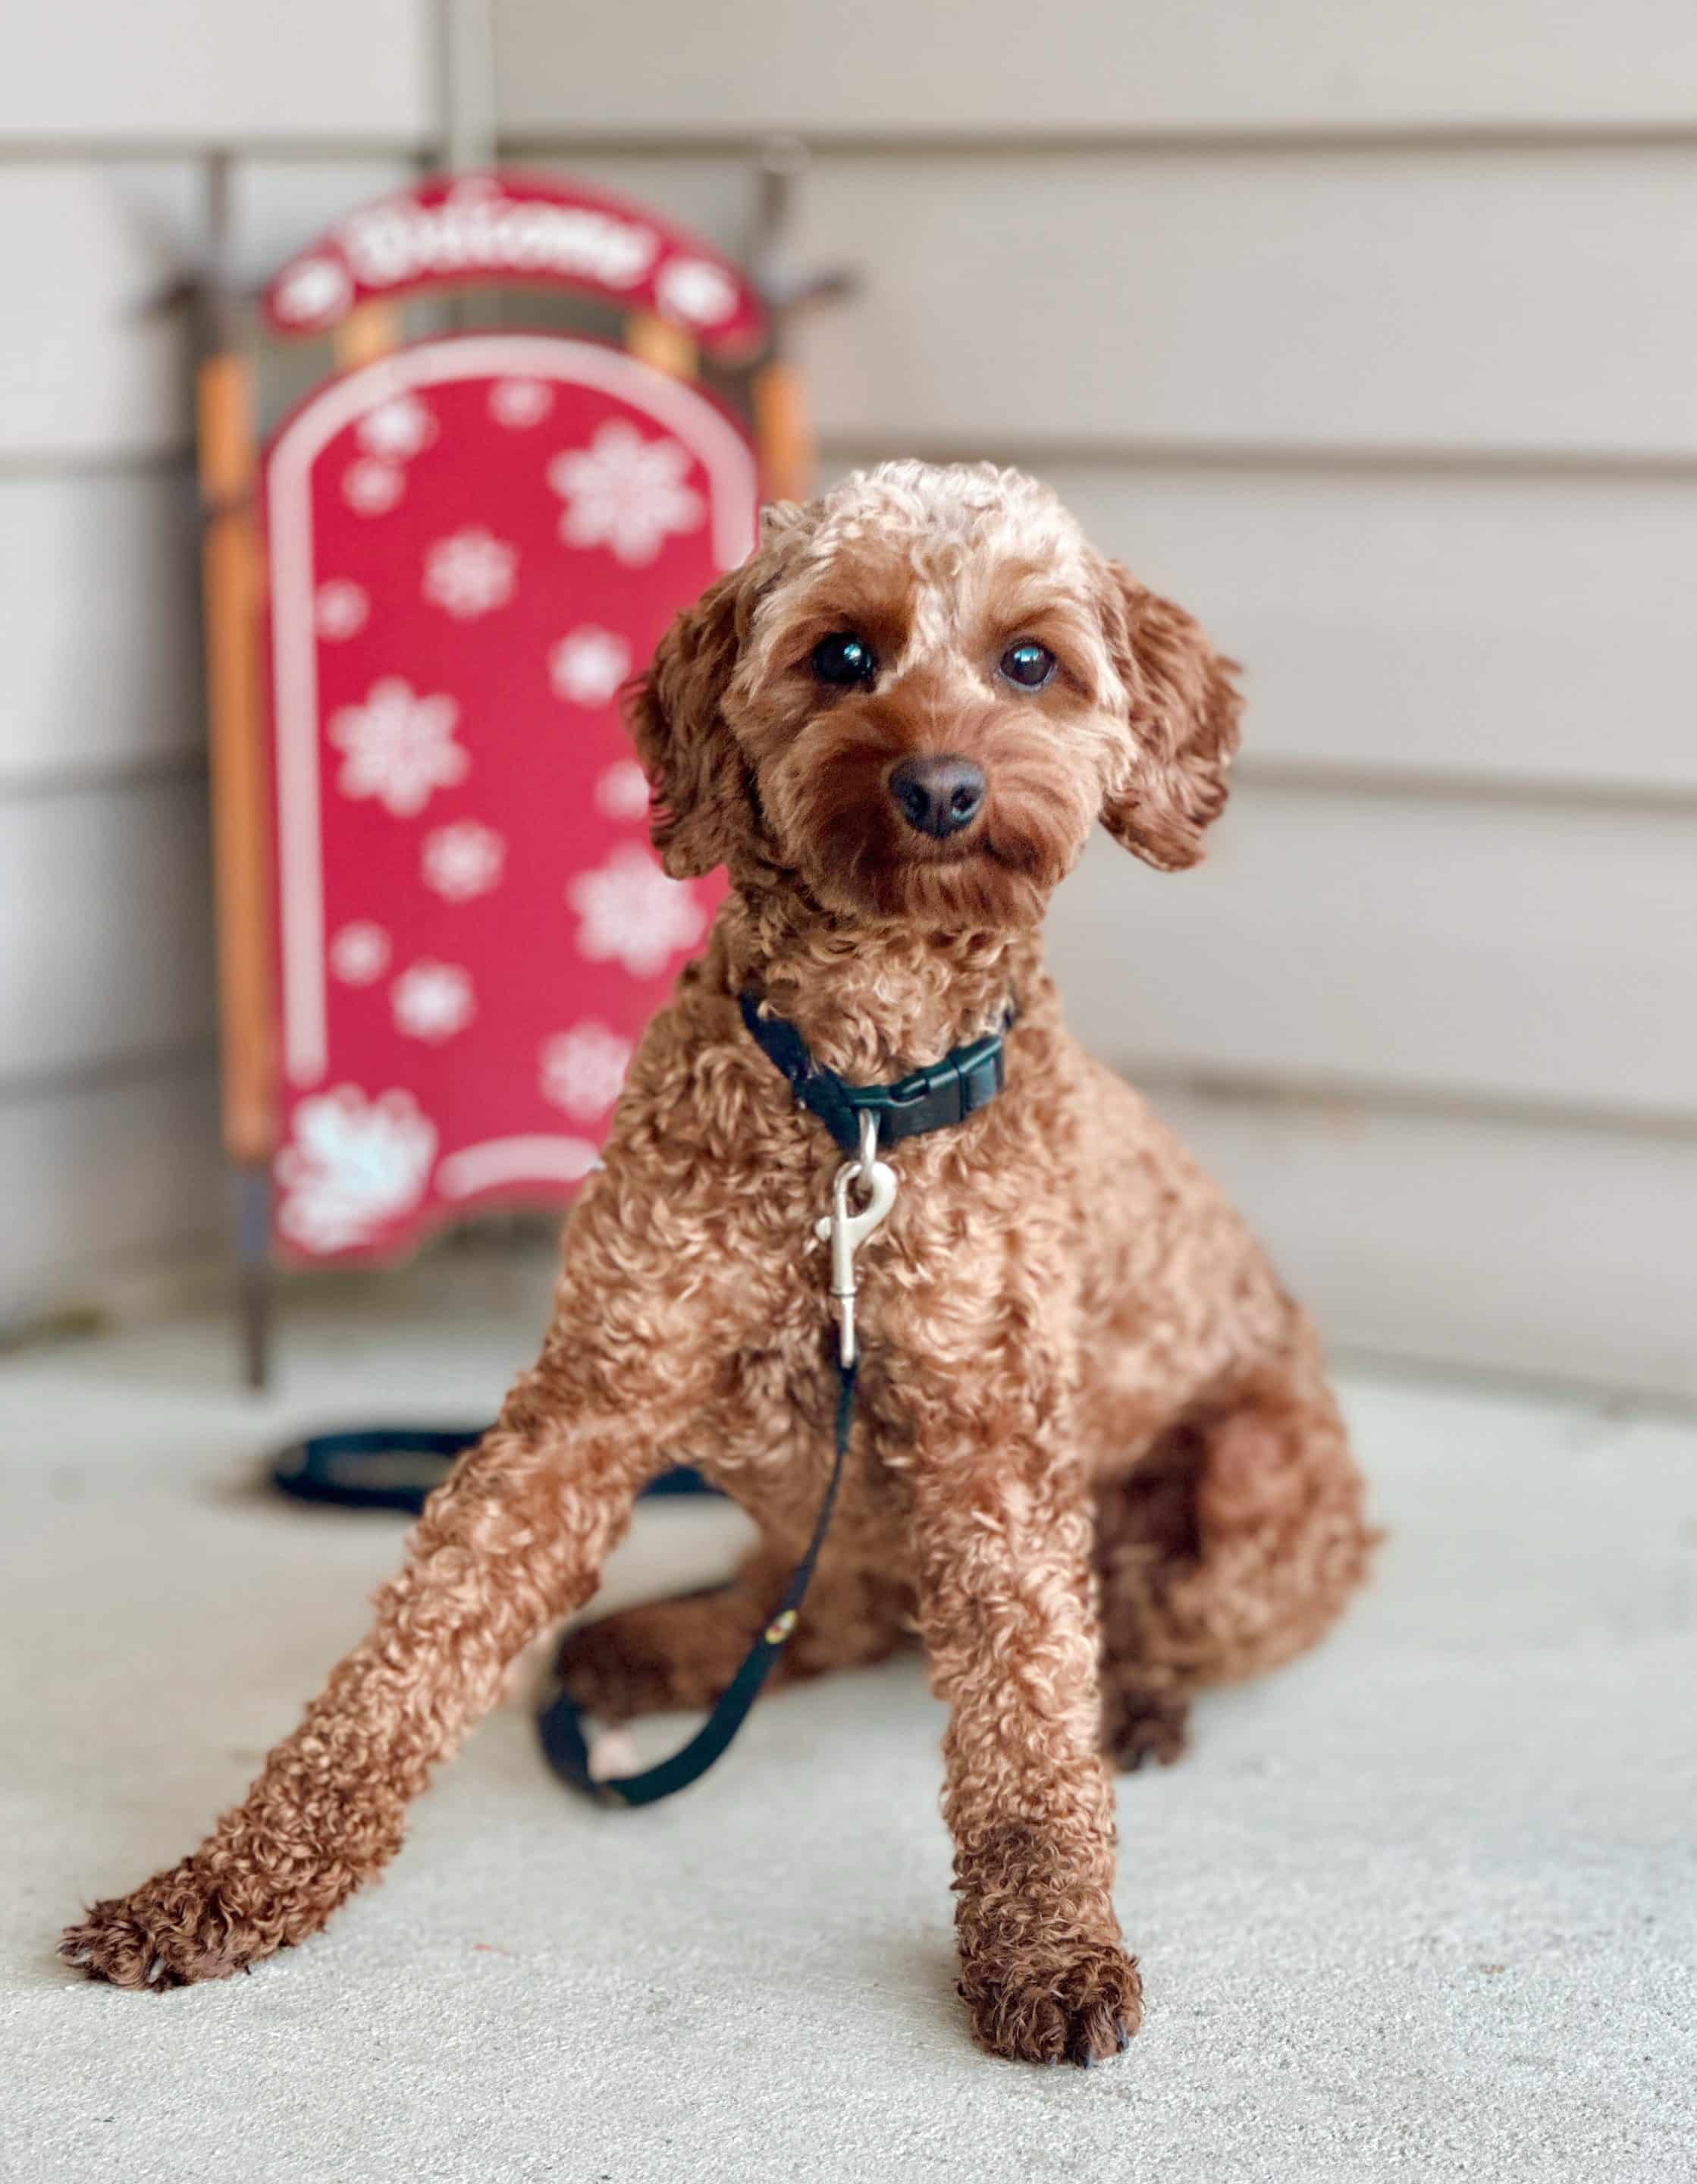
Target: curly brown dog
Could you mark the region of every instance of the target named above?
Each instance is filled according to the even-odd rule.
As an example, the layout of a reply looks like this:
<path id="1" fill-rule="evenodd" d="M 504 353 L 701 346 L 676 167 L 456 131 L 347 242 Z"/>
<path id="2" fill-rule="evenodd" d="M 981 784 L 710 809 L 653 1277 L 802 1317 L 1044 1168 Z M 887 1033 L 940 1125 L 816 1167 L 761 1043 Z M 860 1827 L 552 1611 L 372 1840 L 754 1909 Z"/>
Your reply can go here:
<path id="1" fill-rule="evenodd" d="M 676 876 L 727 866 L 733 883 L 706 950 L 641 1044 L 605 1154 L 569 1223 L 551 1331 L 488 1435 L 430 1502 L 371 1630 L 197 1852 L 70 1930 L 62 1953 L 95 1977 L 140 1987 L 225 1975 L 310 1935 L 400 1847 L 409 1802 L 498 1696 L 520 1649 L 586 1602 L 644 1483 L 686 1452 L 756 1518 L 762 1544 L 729 1592 L 630 1611 L 567 1641 L 570 1684 L 604 1717 L 704 1702 L 726 1683 L 806 1541 L 828 1472 L 836 1387 L 815 1218 L 828 1206 L 840 1151 L 748 1034 L 738 997 L 750 989 L 851 1083 L 887 1082 L 988 1031 L 1016 1000 L 1003 1094 L 969 1121 L 899 1147 L 895 1210 L 864 1251 L 860 1406 L 839 1509 L 787 1663 L 791 1675 L 877 1660 L 917 1628 L 949 1717 L 944 1750 L 963 1993 L 978 2040 L 1004 2056 L 1083 2063 L 1120 2048 L 1140 2021 L 1140 1983 L 1112 1905 L 1116 1814 L 1104 1749 L 1122 1762 L 1176 1756 L 1193 1690 L 1284 1660 L 1325 1630 L 1365 1569 L 1361 1490 L 1310 1326 L 1217 1192 L 1138 1098 L 1069 1037 L 1040 950 L 1042 911 L 1096 822 L 1155 866 L 1188 866 L 1224 800 L 1239 710 L 1229 673 L 1190 618 L 1093 552 L 1048 490 L 1015 472 L 898 463 L 854 478 L 820 502 L 770 511 L 759 552 L 674 624 L 631 706 L 634 736 L 655 790 L 654 839 Z"/>

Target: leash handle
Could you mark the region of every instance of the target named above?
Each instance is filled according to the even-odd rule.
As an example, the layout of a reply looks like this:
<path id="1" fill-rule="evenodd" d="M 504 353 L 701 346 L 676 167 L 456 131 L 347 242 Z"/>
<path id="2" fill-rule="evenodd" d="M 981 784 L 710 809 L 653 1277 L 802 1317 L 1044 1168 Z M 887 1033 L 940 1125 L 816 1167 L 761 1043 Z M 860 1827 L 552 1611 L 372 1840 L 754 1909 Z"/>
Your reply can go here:
<path id="1" fill-rule="evenodd" d="M 693 1784 L 715 1763 L 735 1737 L 792 1634 L 830 1525 L 844 1469 L 852 1427 L 857 1366 L 839 1362 L 834 1457 L 829 1479 L 807 1550 L 788 1580 L 776 1610 L 701 1728 L 676 1753 L 643 1771 L 600 1780 L 591 1773 L 588 1750 L 576 1704 L 562 1685 L 537 1713 L 537 1730 L 543 1753 L 552 1770 L 571 1787 L 604 1804 L 619 1807 L 644 1806 L 675 1794 Z"/>

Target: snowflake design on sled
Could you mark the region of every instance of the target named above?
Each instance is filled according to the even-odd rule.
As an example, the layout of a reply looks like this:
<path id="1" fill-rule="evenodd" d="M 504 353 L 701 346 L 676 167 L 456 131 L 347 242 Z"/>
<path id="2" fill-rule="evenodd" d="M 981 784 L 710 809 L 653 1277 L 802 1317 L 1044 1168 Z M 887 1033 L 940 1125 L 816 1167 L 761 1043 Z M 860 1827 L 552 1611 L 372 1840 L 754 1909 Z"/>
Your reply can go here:
<path id="1" fill-rule="evenodd" d="M 641 765 L 633 758 L 615 760 L 597 777 L 593 793 L 596 807 L 607 816 L 625 822 L 645 822 L 650 814 L 651 794 L 649 781 Z"/>
<path id="2" fill-rule="evenodd" d="M 373 457 L 403 460 L 416 455 L 436 437 L 437 427 L 435 417 L 416 394 L 408 392 L 391 396 L 366 412 L 356 431 L 361 447 Z"/>
<path id="3" fill-rule="evenodd" d="M 463 967 L 423 960 L 414 964 L 393 982 L 389 993 L 396 1026 L 404 1035 L 433 1045 L 440 1044 L 460 1032 L 476 1017 L 476 997 L 470 974 Z"/>
<path id="4" fill-rule="evenodd" d="M 487 407 L 493 421 L 508 430 L 526 430 L 542 421 L 554 405 L 554 391 L 546 382 L 533 378 L 513 377 L 497 382 L 490 391 Z"/>
<path id="5" fill-rule="evenodd" d="M 600 426 L 588 448 L 561 453 L 548 464 L 547 482 L 567 503 L 559 526 L 565 543 L 577 549 L 604 546 L 626 566 L 647 566 L 656 559 L 667 537 L 698 529 L 707 510 L 701 496 L 684 482 L 693 460 L 686 447 L 673 439 L 646 440 L 630 423 L 616 419 Z"/>
<path id="6" fill-rule="evenodd" d="M 345 268 L 335 260 L 321 257 L 309 257 L 298 262 L 282 282 L 275 298 L 276 314 L 286 324 L 304 326 L 328 323 L 347 308 L 353 297 L 353 283 Z"/>
<path id="7" fill-rule="evenodd" d="M 590 961 L 617 961 L 633 977 L 649 977 L 659 972 L 674 955 L 696 944 L 707 923 L 703 910 L 688 887 L 667 877 L 648 850 L 628 844 L 615 850 L 601 866 L 578 875 L 567 887 L 567 897 L 580 918 L 576 943 L 579 954 Z"/>
<path id="8" fill-rule="evenodd" d="M 479 618 L 508 603 L 515 589 L 518 559 L 517 549 L 481 526 L 471 526 L 437 541 L 427 551 L 422 587 L 424 597 L 459 621 Z"/>
<path id="9" fill-rule="evenodd" d="M 418 695 L 403 678 L 390 676 L 374 683 L 363 705 L 341 709 L 331 718 L 329 740 L 346 755 L 337 776 L 337 788 L 351 799 L 375 798 L 396 816 L 415 816 L 435 790 L 462 781 L 470 767 L 470 756 L 453 740 L 459 708 L 449 695 Z"/>
<path id="10" fill-rule="evenodd" d="M 551 686 L 557 696 L 588 709 L 604 705 L 615 696 L 632 669 L 630 645 L 616 633 L 587 624 L 570 632 L 551 649 L 548 660 Z"/>
<path id="11" fill-rule="evenodd" d="M 447 901 L 470 900 L 493 889 L 500 882 L 505 858 L 505 842 L 497 831 L 475 821 L 465 821 L 437 828 L 425 838 L 420 852 L 421 877 L 426 885 Z"/>
<path id="12" fill-rule="evenodd" d="M 657 298 L 665 310 L 693 326 L 708 326 L 718 325 L 732 314 L 738 300 L 736 285 L 720 267 L 700 259 L 675 258 L 663 267 L 656 281 Z"/>
<path id="13" fill-rule="evenodd" d="M 342 578 L 322 582 L 316 593 L 314 604 L 314 619 L 316 633 L 325 642 L 341 642 L 358 633 L 369 619 L 370 602 L 366 591 L 359 583 Z"/>
<path id="14" fill-rule="evenodd" d="M 346 984 L 359 987 L 373 984 L 387 970 L 392 947 L 387 931 L 372 921 L 357 920 L 339 928 L 331 942 L 328 955 L 329 967 L 337 978 Z"/>
<path id="15" fill-rule="evenodd" d="M 359 515 L 370 516 L 387 513 L 398 504 L 405 489 L 405 472 L 395 465 L 374 458 L 364 458 L 353 463 L 342 475 L 342 493 L 348 506 Z"/>
<path id="16" fill-rule="evenodd" d="M 593 1019 L 547 1039 L 540 1051 L 540 1089 L 544 1098 L 575 1118 L 589 1122 L 606 1112 L 621 1091 L 632 1056 L 631 1043 Z"/>
<path id="17" fill-rule="evenodd" d="M 309 1253 L 329 1254 L 365 1244 L 389 1223 L 412 1212 L 424 1195 L 437 1145 L 437 1131 L 409 1092 L 392 1089 L 372 1100 L 354 1085 L 344 1084 L 300 1101 L 293 1111 L 291 1144 L 276 1156 L 275 1173 L 281 1193 L 277 1218 L 280 1233 Z"/>

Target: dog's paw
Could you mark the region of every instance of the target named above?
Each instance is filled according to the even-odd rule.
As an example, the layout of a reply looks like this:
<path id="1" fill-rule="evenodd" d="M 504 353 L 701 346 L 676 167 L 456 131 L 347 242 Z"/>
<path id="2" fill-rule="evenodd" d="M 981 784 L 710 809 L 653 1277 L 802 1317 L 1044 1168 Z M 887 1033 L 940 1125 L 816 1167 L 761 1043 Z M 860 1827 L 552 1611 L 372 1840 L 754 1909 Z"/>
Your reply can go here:
<path id="1" fill-rule="evenodd" d="M 151 1880 L 126 1897 L 109 1899 L 92 1906 L 82 1921 L 66 1929 L 58 1948 L 60 1959 L 94 1980 L 128 1988 L 159 1990 L 230 1975 L 278 1946 L 262 1925 L 237 1914 L 220 1892 L 189 1863 Z"/>
<path id="2" fill-rule="evenodd" d="M 1188 1749 L 1189 1702 L 1186 1698 L 1133 1688 L 1128 1689 L 1110 1685 L 1103 1696 L 1102 1747 L 1121 1771 L 1136 1771 L 1151 1758 L 1162 1765 L 1172 1765 Z"/>
<path id="3" fill-rule="evenodd" d="M 566 1631 L 555 1659 L 557 1677 L 581 1710 L 609 1727 L 658 1713 L 691 1710 L 711 1705 L 732 1680 L 759 1628 L 736 1600 L 712 1592 L 637 1605 Z"/>
<path id="4" fill-rule="evenodd" d="M 1048 1938 L 999 1958 L 993 1951 L 965 1963 L 960 1986 L 977 2042 L 991 2053 L 1010 2059 L 1048 2064 L 1071 2063 L 1082 2068 L 1123 2051 L 1142 2022 L 1141 1981 L 1136 1961 L 1115 1942 L 1080 1936 L 1071 1939 Z"/>

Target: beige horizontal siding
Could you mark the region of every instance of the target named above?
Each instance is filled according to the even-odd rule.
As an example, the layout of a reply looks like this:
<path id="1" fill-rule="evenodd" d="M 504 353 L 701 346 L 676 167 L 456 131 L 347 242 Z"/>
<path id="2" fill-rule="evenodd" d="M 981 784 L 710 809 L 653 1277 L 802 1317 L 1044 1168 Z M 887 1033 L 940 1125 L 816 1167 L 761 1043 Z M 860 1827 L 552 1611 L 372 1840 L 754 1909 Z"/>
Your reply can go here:
<path id="1" fill-rule="evenodd" d="M 190 410 L 181 326 L 143 308 L 170 275 L 165 256 L 128 212 L 118 181 L 97 168 L 0 165 L 0 292 L 32 299 L 32 309 L 8 313 L 6 340 L 0 343 L 0 458 L 134 455 L 185 443 Z"/>
<path id="2" fill-rule="evenodd" d="M 821 151 L 808 176 L 793 249 L 804 261 L 858 268 L 860 293 L 804 322 L 800 342 L 826 436 L 855 448 L 938 444 L 950 451 L 1182 448 L 1306 450 L 1338 459 L 1380 452 L 1697 462 L 1697 381 L 1684 365 L 1697 332 L 1697 132 L 1690 146 L 1510 149 L 1315 146 L 1255 150 L 968 152 L 853 156 Z M 652 198 L 732 242 L 748 216 L 749 177 L 739 160 L 600 153 L 573 164 Z"/>
<path id="3" fill-rule="evenodd" d="M 1079 1028 L 1110 1060 L 1446 1093 L 1538 1107 L 1616 1109 L 1624 1115 L 1697 1114 L 1697 1011 L 1691 1006 L 1697 918 L 1697 830 L 1688 819 L 1243 784 L 1199 870 L 1161 875 L 1138 865 L 1103 833 L 1059 895 L 1049 921 L 1054 955 Z"/>
<path id="4" fill-rule="evenodd" d="M 198 779 L 170 777 L 58 794 L 13 796 L 0 802 L 0 1088 L 148 1055 L 168 1056 L 209 1038 L 213 1024 L 211 912 L 205 788 Z"/>
<path id="5" fill-rule="evenodd" d="M 32 303 L 9 313 L 0 352 L 0 463 L 41 467 L 154 458 L 189 446 L 192 364 L 188 314 L 155 308 L 165 288 L 205 254 L 204 176 L 192 160 L 102 162 L 0 161 L 0 292 Z M 405 178 L 409 168 L 401 159 L 244 164 L 235 181 L 230 265 L 235 279 L 255 284 L 341 211 Z"/>
<path id="6" fill-rule="evenodd" d="M 225 1212 L 214 1073 L 208 1066 L 110 1083 L 95 1083 L 0 1100 L 0 1200 L 7 1209 L 0 1230 L 0 1331 L 48 1305 L 103 1294 L 116 1268 L 159 1258 L 218 1234 Z"/>
<path id="7" fill-rule="evenodd" d="M 115 471 L 0 475 L 0 598 L 5 600 L 7 640 L 0 653 L 0 794 L 43 779 L 54 781 L 181 763 L 204 747 L 197 611 L 197 518 L 192 476 L 186 464 Z"/>
<path id="8" fill-rule="evenodd" d="M 548 0 L 496 0 L 498 91 L 503 126 L 518 131 L 706 132 L 771 127 L 886 136 L 1147 130 L 1355 129 L 1614 121 L 1686 125 L 1697 106 L 1697 26 L 1684 0 L 1634 0 L 1552 14 L 1539 0 L 1435 0 L 1422 7 L 1349 6 L 1335 0 L 1289 0 L 1255 7 L 1237 0 L 1060 0 L 1038 11 L 1017 0 L 860 0 L 848 14 L 771 0 L 741 0 L 728 8 L 685 8 L 664 0 L 562 14 Z"/>
<path id="9" fill-rule="evenodd" d="M 1435 1362 L 1645 1389 L 1689 1401 L 1697 1397 L 1697 1141 L 1351 1103 L 1225 1096 L 1157 1086 L 1154 1100 L 1238 1201 L 1333 1346 Z"/>
<path id="10" fill-rule="evenodd" d="M 409 188 L 420 178 L 418 162 L 401 157 L 270 160 L 262 154 L 242 159 L 233 173 L 231 249 L 232 268 L 236 279 L 260 286 L 292 254 L 358 206 L 391 190 Z"/>
<path id="11" fill-rule="evenodd" d="M 1360 448 L 1553 450 L 1639 457 L 1697 457 L 1697 143 L 1689 150 L 1491 152 L 1117 155 L 822 159 L 810 185 L 804 246 L 815 259 L 862 265 L 866 287 L 852 309 L 818 315 L 803 339 L 823 426 L 860 444 L 937 437 L 960 447 L 980 439 L 1039 448 L 1084 441 Z"/>
<path id="12" fill-rule="evenodd" d="M 420 0 L 292 0 L 285 12 L 214 0 L 53 0 L 53 5 L 10 10 L 3 70 L 0 69 L 0 137 L 203 137 L 225 142 L 253 137 L 346 135 L 415 140 L 431 126 L 433 53 L 430 17 Z"/>

